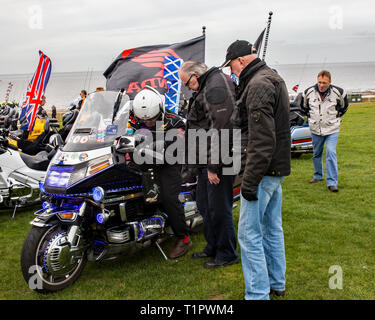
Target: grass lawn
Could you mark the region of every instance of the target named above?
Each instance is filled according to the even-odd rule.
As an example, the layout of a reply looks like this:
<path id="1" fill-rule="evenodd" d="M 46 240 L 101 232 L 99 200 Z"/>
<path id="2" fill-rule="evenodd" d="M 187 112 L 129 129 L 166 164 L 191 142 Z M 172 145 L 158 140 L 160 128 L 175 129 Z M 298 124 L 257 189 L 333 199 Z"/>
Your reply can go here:
<path id="1" fill-rule="evenodd" d="M 338 145 L 339 186 L 340 192 L 336 194 L 329 192 L 324 182 L 311 185 L 306 182 L 312 178 L 313 168 L 311 155 L 303 155 L 298 159 L 292 159 L 292 173 L 283 183 L 283 222 L 285 237 L 287 264 L 287 296 L 283 299 L 375 299 L 375 285 L 373 281 L 375 270 L 375 240 L 374 236 L 375 206 L 374 196 L 375 184 L 375 104 L 352 104 L 343 119 Z M 38 207 L 18 210 L 16 219 L 10 220 L 12 210 L 0 210 L 0 299 L 187 299 L 243 299 L 244 285 L 241 264 L 206 271 L 202 266 L 203 262 L 190 259 L 190 254 L 175 261 L 166 262 L 156 248 L 149 248 L 132 256 L 99 263 L 88 262 L 82 275 L 74 285 L 58 293 L 47 295 L 40 295 L 30 290 L 23 279 L 20 268 L 20 254 L 22 245 L 30 227 L 29 223 Z M 330 277 L 337 275 L 336 271 L 329 273 L 330 266 L 339 266 L 342 271 L 342 289 L 329 289 Z M 192 251 L 198 251 L 204 248 L 205 242 L 202 233 L 192 234 L 193 246 Z M 175 239 L 161 244 L 167 252 L 174 244 Z M 237 230 L 239 212 L 238 207 L 234 211 L 234 222 Z"/>

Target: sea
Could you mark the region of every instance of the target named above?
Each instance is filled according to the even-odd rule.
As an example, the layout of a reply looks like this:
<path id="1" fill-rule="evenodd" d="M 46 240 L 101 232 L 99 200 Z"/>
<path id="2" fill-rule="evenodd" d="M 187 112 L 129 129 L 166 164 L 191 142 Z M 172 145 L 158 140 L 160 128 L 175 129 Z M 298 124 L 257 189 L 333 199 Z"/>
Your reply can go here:
<path id="1" fill-rule="evenodd" d="M 297 64 L 290 64 L 270 65 L 285 79 L 288 90 L 293 93 L 292 88 L 298 84 L 299 92 L 316 83 L 316 75 L 323 69 L 330 71 L 332 76 L 332 83 L 343 88 L 349 92 L 375 92 L 375 62 L 359 62 L 355 63 Z M 106 88 L 106 80 L 103 75 L 103 71 L 86 71 L 84 72 L 52 72 L 45 94 L 47 100 L 45 109 L 50 110 L 51 106 L 55 105 L 58 110 L 67 110 L 72 102 L 78 98 L 81 90 L 84 89 L 88 92 L 94 91 L 99 86 Z M 10 83 L 13 83 L 8 100 L 17 102 L 21 104 L 25 98 L 27 86 L 34 74 L 15 74 L 13 75 L 0 75 L 0 102 L 4 100 Z"/>

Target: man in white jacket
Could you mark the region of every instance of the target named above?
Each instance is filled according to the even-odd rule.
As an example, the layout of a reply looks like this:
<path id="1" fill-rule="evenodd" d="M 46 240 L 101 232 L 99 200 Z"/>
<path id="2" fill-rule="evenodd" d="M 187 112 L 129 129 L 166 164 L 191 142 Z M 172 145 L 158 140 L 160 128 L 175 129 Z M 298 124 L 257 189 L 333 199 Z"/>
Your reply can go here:
<path id="1" fill-rule="evenodd" d="M 303 108 L 308 118 L 310 130 L 312 134 L 313 150 L 313 162 L 315 171 L 312 179 L 308 183 L 315 183 L 323 180 L 323 168 L 322 159 L 324 144 L 326 144 L 326 178 L 328 189 L 333 192 L 338 192 L 338 174 L 336 148 L 341 121 L 341 117 L 347 112 L 348 104 L 346 93 L 343 89 L 331 84 L 331 75 L 329 71 L 324 70 L 318 73 L 317 84 L 306 89 L 303 94 Z"/>

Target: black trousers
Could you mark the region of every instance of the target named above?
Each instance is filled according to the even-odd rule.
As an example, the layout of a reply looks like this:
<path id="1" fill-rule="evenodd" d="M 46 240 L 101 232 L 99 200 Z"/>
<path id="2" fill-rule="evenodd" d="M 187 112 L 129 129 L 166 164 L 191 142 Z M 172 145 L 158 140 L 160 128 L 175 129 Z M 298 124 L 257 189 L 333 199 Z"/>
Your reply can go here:
<path id="1" fill-rule="evenodd" d="M 182 181 L 181 174 L 181 165 L 163 165 L 154 169 L 156 180 L 160 188 L 160 194 L 159 194 L 163 209 L 168 216 L 168 221 L 176 236 L 180 239 L 184 238 L 188 234 L 188 230 L 186 224 L 185 218 L 184 209 L 182 204 L 178 198 L 181 188 Z"/>
<path id="2" fill-rule="evenodd" d="M 200 212 L 203 217 L 203 226 L 204 234 L 207 244 L 203 251 L 210 256 L 214 257 L 220 261 L 231 261 L 237 258 L 238 254 L 236 250 L 237 242 L 234 227 L 232 214 L 233 198 L 233 190 L 234 176 L 224 175 L 219 175 L 220 181 L 219 185 L 210 184 L 207 174 L 207 169 L 199 169 L 197 191 L 197 205 Z"/>

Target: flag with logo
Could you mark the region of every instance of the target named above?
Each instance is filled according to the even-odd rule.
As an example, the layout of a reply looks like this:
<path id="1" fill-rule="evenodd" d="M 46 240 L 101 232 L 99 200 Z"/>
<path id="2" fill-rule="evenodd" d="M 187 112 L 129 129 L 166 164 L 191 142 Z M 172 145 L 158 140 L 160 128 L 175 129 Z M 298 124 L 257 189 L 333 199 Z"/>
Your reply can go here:
<path id="1" fill-rule="evenodd" d="M 21 129 L 29 131 L 32 131 L 34 126 L 36 116 L 44 94 L 46 87 L 48 83 L 51 72 L 52 66 L 50 58 L 41 51 L 39 51 L 39 62 L 36 70 L 27 88 L 26 99 L 22 105 L 19 120 L 21 120 L 26 117 L 27 122 L 23 122 Z"/>
<path id="2" fill-rule="evenodd" d="M 187 96 L 190 94 L 181 84 L 178 74 L 179 69 L 182 63 L 189 60 L 204 62 L 205 54 L 205 35 L 182 42 L 172 44 L 145 46 L 124 50 L 112 63 L 103 74 L 107 78 L 106 90 L 116 90 L 125 89 L 131 100 L 144 87 L 148 85 L 156 89 L 165 96 L 165 107 L 177 113 L 181 91 Z"/>

